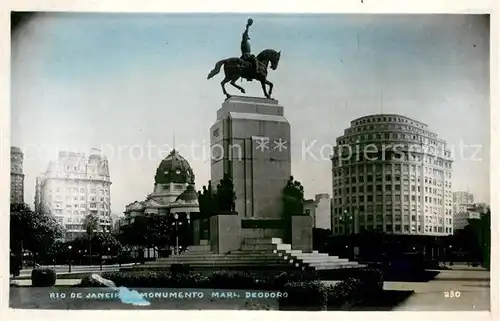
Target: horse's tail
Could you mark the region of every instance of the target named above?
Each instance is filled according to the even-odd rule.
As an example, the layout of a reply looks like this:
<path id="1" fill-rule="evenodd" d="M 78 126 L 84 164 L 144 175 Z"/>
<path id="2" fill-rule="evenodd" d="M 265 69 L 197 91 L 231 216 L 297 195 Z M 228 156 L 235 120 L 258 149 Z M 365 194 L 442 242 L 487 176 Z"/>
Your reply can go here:
<path id="1" fill-rule="evenodd" d="M 219 73 L 222 66 L 226 63 L 227 59 L 223 59 L 225 60 L 221 60 L 216 63 L 214 69 L 208 74 L 207 79 L 210 79 Z"/>

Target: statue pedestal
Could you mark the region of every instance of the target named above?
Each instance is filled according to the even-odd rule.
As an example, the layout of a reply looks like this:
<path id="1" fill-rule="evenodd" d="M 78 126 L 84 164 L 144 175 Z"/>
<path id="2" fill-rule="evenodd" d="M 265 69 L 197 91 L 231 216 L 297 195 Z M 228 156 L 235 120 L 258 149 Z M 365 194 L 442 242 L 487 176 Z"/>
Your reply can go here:
<path id="1" fill-rule="evenodd" d="M 292 250 L 300 250 L 305 253 L 311 253 L 313 250 L 313 235 L 312 217 L 305 215 L 297 215 L 291 217 L 291 242 Z"/>
<path id="2" fill-rule="evenodd" d="M 232 96 L 223 103 L 221 108 L 217 111 L 217 120 L 211 128 L 211 145 L 212 149 L 211 172 L 212 185 L 217 185 L 225 173 L 232 177 L 236 196 L 235 209 L 243 223 L 242 238 L 277 237 L 283 237 L 287 222 L 283 218 L 283 209 L 282 192 L 291 174 L 290 126 L 284 115 L 284 109 L 276 100 L 254 97 Z"/>
<path id="3" fill-rule="evenodd" d="M 241 249 L 241 220 L 237 212 L 231 212 L 227 213 L 220 213 L 215 215 L 210 218 L 210 248 L 213 253 L 221 254 L 225 254 L 231 251 Z"/>

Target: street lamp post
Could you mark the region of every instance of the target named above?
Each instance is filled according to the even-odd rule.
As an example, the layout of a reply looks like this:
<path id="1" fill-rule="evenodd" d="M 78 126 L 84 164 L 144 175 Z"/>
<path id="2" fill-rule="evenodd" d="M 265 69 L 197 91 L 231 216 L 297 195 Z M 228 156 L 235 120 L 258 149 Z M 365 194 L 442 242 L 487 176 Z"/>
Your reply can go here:
<path id="1" fill-rule="evenodd" d="M 103 269 L 103 263 L 102 254 L 103 248 L 102 250 L 102 246 L 101 244 L 100 251 L 100 256 L 99 254 L 100 261 L 99 259 L 100 263 L 100 271 L 104 270 Z M 104 227 L 101 233 L 104 234 L 104 233 L 108 233 L 109 231 Z M 109 252 L 109 247 L 108 250 Z"/>
<path id="2" fill-rule="evenodd" d="M 71 251 L 72 247 L 71 245 L 68 246 L 69 254 L 69 262 L 68 260 L 69 267 L 69 271 L 67 272 L 71 273 L 71 253 L 72 255 Z"/>
<path id="3" fill-rule="evenodd" d="M 179 246 L 178 229 L 178 218 L 180 217 L 175 212 L 174 217 L 175 223 L 174 221 L 175 229 L 176 244 L 175 248 L 175 254 L 179 255 Z"/>
<path id="4" fill-rule="evenodd" d="M 347 235 L 347 228 L 349 224 L 350 230 L 350 234 L 354 234 L 354 224 L 351 224 L 352 221 L 353 223 L 353 217 L 352 215 L 348 215 L 348 211 L 346 210 L 344 210 L 344 212 L 340 219 L 343 221 L 344 229 L 344 234 Z"/>
<path id="5" fill-rule="evenodd" d="M 346 220 L 348 211 L 346 210 L 344 210 L 343 214 L 340 219 L 342 220 L 344 229 L 344 235 L 347 235 L 347 222 Z"/>
<path id="6" fill-rule="evenodd" d="M 89 245 L 89 266 L 93 265 L 92 264 L 92 246 L 93 232 L 90 236 Z"/>

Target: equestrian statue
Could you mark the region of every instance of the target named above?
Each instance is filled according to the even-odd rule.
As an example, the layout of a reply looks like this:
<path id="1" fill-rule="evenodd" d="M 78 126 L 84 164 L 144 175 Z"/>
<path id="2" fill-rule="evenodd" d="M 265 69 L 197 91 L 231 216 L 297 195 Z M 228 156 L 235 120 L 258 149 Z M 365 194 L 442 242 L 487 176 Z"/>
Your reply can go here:
<path id="1" fill-rule="evenodd" d="M 238 79 L 243 78 L 249 81 L 256 80 L 260 82 L 266 98 L 271 98 L 273 84 L 267 78 L 269 64 L 272 70 L 276 70 L 280 59 L 281 51 L 277 51 L 273 49 L 265 49 L 256 56 L 251 53 L 249 32 L 249 28 L 253 23 L 253 19 L 248 19 L 244 33 L 242 34 L 241 49 L 242 54 L 240 58 L 236 57 L 221 60 L 216 63 L 214 68 L 209 74 L 207 79 L 211 79 L 220 72 L 223 65 L 224 67 L 225 78 L 221 82 L 222 92 L 229 98 L 230 94 L 226 90 L 224 85 L 228 82 L 242 93 L 245 93 L 245 89 L 235 83 Z M 269 91 L 267 91 L 266 85 L 269 85 Z"/>

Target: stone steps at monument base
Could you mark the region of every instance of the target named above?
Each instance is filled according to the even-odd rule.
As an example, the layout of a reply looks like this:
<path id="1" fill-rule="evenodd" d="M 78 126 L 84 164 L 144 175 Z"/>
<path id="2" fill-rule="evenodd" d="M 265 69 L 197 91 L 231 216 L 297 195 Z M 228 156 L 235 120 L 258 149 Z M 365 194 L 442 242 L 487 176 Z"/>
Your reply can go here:
<path id="1" fill-rule="evenodd" d="M 331 257 L 327 255 L 329 254 L 323 253 L 298 253 L 296 254 L 288 253 L 286 254 L 293 255 L 298 257 L 309 258 L 307 257 L 316 258 L 326 258 Z"/>
<path id="2" fill-rule="evenodd" d="M 277 265 L 284 266 L 289 266 L 290 264 L 289 262 L 278 260 L 272 261 L 195 261 L 191 262 L 181 261 L 174 261 L 162 262 L 162 264 L 152 265 L 147 265 L 153 267 L 168 267 L 174 264 L 186 264 L 192 267 L 208 266 L 212 267 L 227 268 L 234 266 L 277 266 Z"/>
<path id="3" fill-rule="evenodd" d="M 306 254 L 300 250 L 292 250 L 291 244 L 285 244 L 281 238 L 248 238 L 243 240 L 241 249 L 232 251 L 226 254 L 218 254 L 211 252 L 210 246 L 206 241 L 200 245 L 189 246 L 186 251 L 180 254 L 146 263 L 144 266 L 157 269 L 167 268 L 174 264 L 187 264 L 193 269 L 214 268 L 229 269 L 246 267 L 249 269 L 265 268 L 294 269 L 299 269 L 303 270 L 310 269 L 319 270 L 323 271 L 350 268 L 358 268 L 364 266 L 359 264 L 337 256 L 330 256 L 326 253 L 320 253 L 316 250 Z"/>
<path id="4" fill-rule="evenodd" d="M 210 245 L 192 245 L 187 247 L 187 251 L 192 252 L 210 252 Z"/>
<path id="5" fill-rule="evenodd" d="M 279 260 L 283 260 L 286 258 L 283 256 L 279 256 L 270 254 L 262 255 L 237 255 L 217 256 L 213 255 L 213 256 L 208 255 L 204 255 L 196 256 L 183 256 L 185 255 L 158 259 L 155 261 L 151 261 L 147 263 L 166 261 L 197 261 L 195 260 L 201 261 L 205 260 L 218 261 L 229 261 L 260 260 L 268 260 L 272 259 Z M 287 260 L 293 257 L 287 256 Z"/>
<path id="6" fill-rule="evenodd" d="M 187 261 L 210 260 L 218 260 L 225 261 L 234 260 L 238 261 L 257 260 L 261 261 L 266 260 L 277 259 L 297 261 L 300 263 L 310 264 L 315 263 L 345 263 L 349 262 L 348 259 L 341 259 L 336 256 L 328 257 L 330 256 L 322 256 L 316 257 L 313 255 L 306 255 L 300 256 L 288 255 L 285 253 L 280 253 L 277 255 L 273 253 L 246 253 L 242 252 L 240 253 L 230 253 L 226 255 L 218 255 L 205 253 L 201 255 L 185 254 L 168 258 L 171 260 L 181 261 L 189 262 Z"/>
<path id="7" fill-rule="evenodd" d="M 296 261 L 307 264 L 326 263 L 347 263 L 350 261 L 347 259 L 331 259 L 327 258 L 323 259 L 317 258 L 308 258 L 310 259 L 297 258 L 292 256 L 289 258 L 293 258 Z"/>
<path id="8" fill-rule="evenodd" d="M 340 258 L 337 256 L 329 256 L 328 254 L 324 253 L 299 253 L 293 252 L 295 253 L 290 253 L 287 251 L 278 251 L 276 254 L 280 256 L 286 256 L 294 258 L 301 261 L 307 262 L 311 261 L 312 262 L 320 261 L 329 262 L 335 261 L 336 262 L 347 262 L 348 260 L 349 259 Z"/>
<path id="9" fill-rule="evenodd" d="M 313 266 L 309 266 L 309 268 L 313 268 L 313 269 L 318 271 L 321 270 L 331 270 L 346 269 L 361 268 L 366 267 L 366 265 L 353 262 L 348 262 L 350 263 L 343 264 L 339 266 L 340 265 L 323 265 Z"/>
<path id="10" fill-rule="evenodd" d="M 300 250 L 278 250 L 276 249 L 272 251 L 275 253 L 284 253 L 293 255 L 294 254 L 299 254 L 304 253 Z"/>
<path id="11" fill-rule="evenodd" d="M 190 268 L 199 268 L 203 267 L 212 268 L 230 269 L 233 267 L 254 267 L 259 268 L 266 267 L 264 268 L 275 267 L 290 267 L 290 263 L 283 260 L 275 261 L 262 262 L 256 261 L 226 261 L 228 262 L 220 261 L 209 261 L 206 260 L 202 261 L 195 261 L 191 262 L 181 261 L 165 261 L 160 264 L 152 264 L 144 265 L 144 267 L 159 268 L 169 268 L 173 264 L 188 264 Z"/>
<path id="12" fill-rule="evenodd" d="M 161 264 L 164 262 L 187 263 L 194 262 L 219 262 L 223 263 L 232 262 L 260 262 L 264 263 L 273 261 L 280 262 L 289 260 L 292 258 L 287 258 L 274 256 L 256 257 L 248 257 L 244 256 L 236 257 L 227 257 L 223 258 L 217 257 L 210 257 L 204 256 L 206 257 L 183 257 L 173 258 L 159 259 L 155 261 L 148 262 L 148 264 L 155 265 Z"/>
<path id="13" fill-rule="evenodd" d="M 276 255 L 281 253 L 282 255 L 283 253 L 288 254 L 283 251 L 271 251 L 268 249 L 247 249 L 245 250 L 238 250 L 230 251 L 229 254 L 233 254 L 242 255 L 242 254 L 247 255 L 254 255 L 267 254 L 271 254 Z"/>
<path id="14" fill-rule="evenodd" d="M 243 244 L 242 247 L 242 251 L 249 250 L 275 250 L 291 250 L 291 244 L 275 244 L 271 243 L 269 244 Z"/>
<path id="15" fill-rule="evenodd" d="M 308 262 L 307 265 L 311 267 L 332 266 L 356 266 L 360 265 L 356 262 L 351 262 L 345 261 L 347 262 Z"/>
<path id="16" fill-rule="evenodd" d="M 182 255 L 209 255 L 214 254 L 213 252 L 209 251 L 186 251 L 182 253 L 184 254 Z"/>
<path id="17" fill-rule="evenodd" d="M 285 258 L 283 257 L 263 256 L 249 257 L 241 256 L 227 257 L 223 255 L 214 255 L 215 256 L 193 257 L 187 257 L 180 255 L 176 257 L 172 257 L 146 263 L 144 267 L 159 268 L 168 268 L 173 264 L 187 264 L 192 268 L 217 268 L 226 269 L 246 267 L 251 268 L 271 268 L 275 267 L 286 268 L 324 270 L 331 270 L 349 268 L 357 268 L 364 267 L 356 262 L 349 262 L 345 259 L 342 261 L 326 261 L 322 260 L 305 262 L 292 257 Z"/>
<path id="18" fill-rule="evenodd" d="M 242 243 L 243 245 L 248 244 L 248 245 L 263 244 L 283 244 L 283 240 L 280 238 L 245 238 Z"/>
<path id="19" fill-rule="evenodd" d="M 290 256 L 300 259 L 309 260 L 309 259 L 316 260 L 346 260 L 348 259 L 340 258 L 337 256 L 333 256 L 323 255 L 321 256 L 313 254 L 305 253 L 307 254 L 294 254 L 286 253 L 286 252 L 282 254 Z"/>

